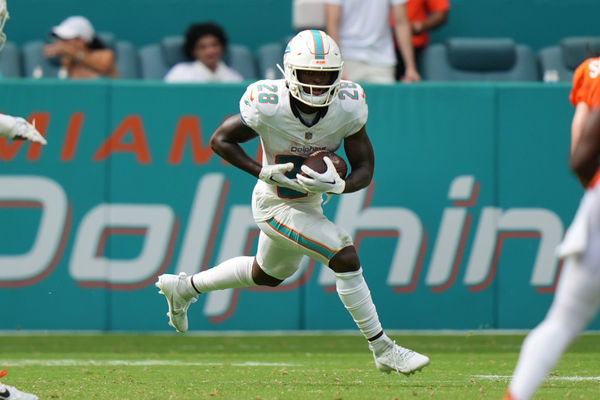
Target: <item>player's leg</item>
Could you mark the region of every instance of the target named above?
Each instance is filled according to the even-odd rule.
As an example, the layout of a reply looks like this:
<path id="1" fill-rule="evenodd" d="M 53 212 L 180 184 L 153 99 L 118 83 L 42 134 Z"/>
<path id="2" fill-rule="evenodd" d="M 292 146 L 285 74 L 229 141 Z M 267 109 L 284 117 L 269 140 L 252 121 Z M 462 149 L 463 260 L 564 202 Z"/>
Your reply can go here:
<path id="1" fill-rule="evenodd" d="M 250 257 L 242 256 L 229 259 L 214 267 L 195 274 L 190 278 L 187 293 L 195 295 L 215 290 L 234 288 L 250 287 L 259 285 L 264 286 L 276 286 L 297 270 L 302 254 L 289 254 L 289 249 L 276 243 L 261 231 L 258 242 L 258 249 L 256 257 Z M 265 253 L 270 255 L 265 262 Z M 262 228 L 262 223 L 258 223 L 259 228 Z M 267 264 L 266 268 L 260 267 Z"/>
<path id="2" fill-rule="evenodd" d="M 370 345 L 373 351 L 377 367 L 384 372 L 396 371 L 409 374 L 424 367 L 430 360 L 426 357 L 397 345 L 384 334 L 367 285 L 364 279 L 361 266 L 350 236 L 344 231 L 325 217 L 320 209 L 297 206 L 262 224 L 261 230 L 278 243 L 289 246 L 290 251 L 304 254 L 327 265 L 334 271 L 336 278 L 336 289 L 341 300 Z M 267 267 L 268 263 L 260 263 L 268 274 L 278 275 Z"/>
<path id="3" fill-rule="evenodd" d="M 364 278 L 359 259 L 354 246 L 347 246 L 335 254 L 328 262 L 329 267 L 333 270 L 336 278 L 336 290 L 342 302 L 353 318 L 357 326 L 369 342 L 369 346 L 373 353 L 376 365 L 380 371 L 389 373 L 393 370 L 407 375 L 419 370 L 429 364 L 429 358 L 404 347 L 399 346 L 384 333 L 368 286 Z M 330 222 L 327 230 L 339 230 L 337 226 Z"/>
<path id="4" fill-rule="evenodd" d="M 159 292 L 166 297 L 169 309 L 167 313 L 169 320 L 169 325 L 173 326 L 178 332 L 187 332 L 188 326 L 187 311 L 190 305 L 197 300 L 197 295 L 201 293 L 219 289 L 246 287 L 256 285 L 252 279 L 252 267 L 254 258 L 243 256 L 229 259 L 212 268 L 190 276 L 182 272 L 178 275 L 170 274 L 160 275 L 155 285 L 159 288 Z"/>
<path id="5" fill-rule="evenodd" d="M 292 275 L 298 267 L 302 254 L 294 253 L 290 254 L 289 249 L 282 248 L 261 232 L 259 239 L 257 257 L 242 256 L 229 259 L 214 267 L 190 276 L 182 272 L 178 275 L 166 274 L 160 276 L 156 285 L 160 289 L 159 293 L 165 295 L 169 309 L 167 313 L 170 325 L 180 332 L 186 332 L 188 328 L 187 310 L 192 303 L 196 301 L 196 296 L 201 293 L 217 290 L 257 286 L 257 285 L 276 286 L 287 277 Z M 268 272 L 272 271 L 275 276 L 268 274 L 261 266 L 264 258 L 263 254 L 270 254 L 267 260 L 272 265 Z"/>
<path id="6" fill-rule="evenodd" d="M 598 273 L 592 274 L 581 265 L 580 261 L 573 257 L 567 260 L 562 275 L 553 303 L 544 321 L 529 333 L 522 346 L 518 362 L 509 389 L 514 399 L 521 400 L 530 399 L 542 383 L 549 372 L 556 364 L 566 349 L 588 324 L 597 311 L 600 298 L 600 278 Z"/>
<path id="7" fill-rule="evenodd" d="M 589 218 L 587 245 L 583 254 L 572 255 L 565 260 L 565 264 L 553 303 L 543 322 L 530 332 L 523 344 L 518 362 L 509 389 L 514 399 L 522 400 L 531 398 L 566 349 L 597 313 L 600 300 L 600 207 L 593 207 L 584 218 Z"/>
<path id="8" fill-rule="evenodd" d="M 258 222 L 257 224 L 261 230 L 253 271 L 253 278 L 257 284 L 274 287 L 280 284 L 287 278 L 293 275 L 299 268 L 303 257 L 303 253 L 299 252 L 295 245 L 281 235 L 275 234 L 270 226 L 267 222 Z"/>

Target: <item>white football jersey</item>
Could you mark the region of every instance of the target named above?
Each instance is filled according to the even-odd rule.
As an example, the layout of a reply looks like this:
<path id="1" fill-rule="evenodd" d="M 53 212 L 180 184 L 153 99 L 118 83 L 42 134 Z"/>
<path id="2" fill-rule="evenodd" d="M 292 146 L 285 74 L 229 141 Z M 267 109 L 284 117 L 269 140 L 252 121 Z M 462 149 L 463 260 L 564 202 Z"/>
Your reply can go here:
<path id="1" fill-rule="evenodd" d="M 363 88 L 356 83 L 342 80 L 337 97 L 333 103 L 319 112 L 324 113 L 313 126 L 307 127 L 294 112 L 290 104 L 290 96 L 285 80 L 261 80 L 250 85 L 240 100 L 240 111 L 243 122 L 260 136 L 263 153 L 262 165 L 269 165 L 293 162 L 295 166 L 294 170 L 287 174 L 289 178 L 294 178 L 305 158 L 315 151 L 324 149 L 334 152 L 339 148 L 345 138 L 359 131 L 366 123 L 368 116 L 368 109 Z M 278 187 L 259 180 L 254 191 L 253 211 L 256 220 L 265 220 L 272 217 L 274 208 L 288 202 L 312 203 L 318 207 L 323 199 L 321 195 L 308 195 L 286 188 Z"/>

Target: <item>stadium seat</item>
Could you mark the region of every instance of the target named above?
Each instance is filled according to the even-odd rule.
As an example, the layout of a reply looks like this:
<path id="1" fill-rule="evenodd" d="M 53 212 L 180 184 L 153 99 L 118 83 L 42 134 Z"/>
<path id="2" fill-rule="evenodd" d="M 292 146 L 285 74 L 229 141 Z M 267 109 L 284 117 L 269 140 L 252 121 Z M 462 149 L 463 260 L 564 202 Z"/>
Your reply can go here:
<path id="1" fill-rule="evenodd" d="M 243 45 L 235 44 L 229 44 L 223 58 L 225 63 L 240 73 L 244 79 L 249 80 L 256 79 L 257 75 L 254 57 L 249 48 Z"/>
<path id="2" fill-rule="evenodd" d="M 269 43 L 259 47 L 257 50 L 257 60 L 259 79 L 278 79 L 283 78 L 283 76 L 277 67 L 277 64 L 283 66 L 283 56 L 285 45 L 282 43 Z"/>
<path id="3" fill-rule="evenodd" d="M 0 54 L 0 72 L 2 77 L 7 78 L 22 77 L 22 66 L 21 55 L 20 50 L 14 42 L 6 42 L 4 48 Z"/>
<path id="4" fill-rule="evenodd" d="M 186 57 L 182 49 L 184 40 L 183 36 L 170 36 L 164 38 L 158 43 L 145 46 L 139 50 L 139 57 L 141 65 L 141 76 L 145 79 L 155 79 L 162 80 L 171 67 L 177 63 L 185 61 Z M 256 68 L 253 55 L 249 48 L 243 45 L 235 44 L 229 44 L 227 49 L 223 57 L 223 61 L 229 66 L 241 74 L 247 80 L 256 78 Z"/>
<path id="5" fill-rule="evenodd" d="M 131 42 L 127 41 L 117 41 L 114 49 L 116 54 L 118 70 L 119 70 L 119 77 L 123 79 L 140 79 L 140 65 L 137 50 Z"/>
<path id="6" fill-rule="evenodd" d="M 115 52 L 118 70 L 119 70 L 119 77 L 125 79 L 135 79 L 140 77 L 140 71 L 138 53 L 132 43 L 127 41 L 120 41 L 115 38 L 114 34 L 106 32 L 99 32 L 98 36 L 105 46 L 111 49 Z"/>
<path id="7" fill-rule="evenodd" d="M 59 60 L 56 58 L 49 59 L 44 56 L 43 48 L 48 43 L 39 40 L 26 43 L 22 48 L 23 56 L 23 72 L 25 77 L 44 78 L 54 78 L 58 77 L 60 66 Z"/>
<path id="8" fill-rule="evenodd" d="M 46 78 L 59 78 L 60 62 L 58 58 L 49 59 L 44 56 L 43 49 L 48 42 L 39 40 L 26 43 L 23 47 L 23 73 L 25 77 Z M 118 41 L 112 33 L 104 32 L 99 32 L 98 36 L 105 46 L 115 51 L 117 64 L 121 78 L 132 79 L 140 77 L 138 54 L 134 47 L 130 42 L 124 41 Z"/>
<path id="9" fill-rule="evenodd" d="M 421 69 L 423 79 L 438 81 L 454 81 L 458 80 L 479 81 L 534 81 L 539 80 L 539 75 L 534 54 L 529 46 L 517 44 L 510 38 L 450 38 L 444 43 L 431 44 L 424 50 Z"/>
<path id="10" fill-rule="evenodd" d="M 556 46 L 552 46 L 541 49 L 538 54 L 538 59 L 543 80 L 548 82 L 559 81 L 572 81 L 575 69 L 587 58 L 595 56 L 600 56 L 600 37 L 568 37 L 561 40 Z"/>

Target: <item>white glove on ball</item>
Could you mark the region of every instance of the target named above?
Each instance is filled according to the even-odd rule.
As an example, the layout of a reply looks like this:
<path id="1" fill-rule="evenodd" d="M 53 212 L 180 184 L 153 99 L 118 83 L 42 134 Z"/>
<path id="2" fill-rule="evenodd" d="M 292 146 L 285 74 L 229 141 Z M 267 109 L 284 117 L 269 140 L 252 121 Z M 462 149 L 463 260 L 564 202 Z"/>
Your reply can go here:
<path id="1" fill-rule="evenodd" d="M 340 194 L 344 192 L 345 186 L 345 182 L 339 175 L 333 163 L 329 157 L 324 157 L 323 159 L 327 166 L 327 170 L 323 173 L 318 173 L 304 164 L 301 168 L 302 172 L 308 176 L 297 174 L 297 180 L 304 189 L 306 191 L 313 193 L 327 193 Z"/>
<path id="2" fill-rule="evenodd" d="M 269 184 L 292 189 L 299 192 L 306 193 L 306 190 L 296 181 L 285 176 L 285 173 L 291 171 L 294 167 L 293 162 L 283 164 L 265 165 L 264 164 L 259 174 L 259 179 Z"/>

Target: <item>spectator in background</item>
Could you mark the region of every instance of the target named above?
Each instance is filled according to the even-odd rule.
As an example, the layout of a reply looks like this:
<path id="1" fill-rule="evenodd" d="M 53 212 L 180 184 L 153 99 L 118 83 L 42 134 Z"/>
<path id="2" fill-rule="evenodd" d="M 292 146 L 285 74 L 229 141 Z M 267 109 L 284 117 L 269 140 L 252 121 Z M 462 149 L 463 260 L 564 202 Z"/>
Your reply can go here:
<path id="1" fill-rule="evenodd" d="M 324 31 L 326 28 L 325 9 L 324 0 L 293 0 L 292 9 L 292 22 L 294 29 L 298 32 L 308 29 L 315 29 Z"/>
<path id="2" fill-rule="evenodd" d="M 94 28 L 88 19 L 82 16 L 70 16 L 52 29 L 51 34 L 58 40 L 44 47 L 44 53 L 47 58 L 59 57 L 63 69 L 66 73 L 66 77 L 74 79 L 90 79 L 103 77 L 118 78 L 118 72 L 115 53 L 109 49 L 96 37 Z"/>
<path id="3" fill-rule="evenodd" d="M 412 34 L 405 7 L 406 0 L 325 0 L 327 33 L 339 44 L 345 60 L 344 69 L 344 78 L 360 82 L 395 83 L 395 73 L 396 57 L 394 53 L 394 42 L 392 31 L 389 26 L 390 14 L 396 22 L 393 31 L 399 45 L 406 70 L 402 80 L 406 82 L 415 82 L 421 79 L 417 70 L 412 43 Z"/>
<path id="4" fill-rule="evenodd" d="M 421 56 L 423 51 L 430 42 L 430 37 L 429 32 L 433 31 L 446 23 L 450 7 L 450 0 L 408 0 L 406 4 L 407 16 L 410 23 L 412 34 L 412 40 L 417 66 L 419 66 Z M 400 80 L 404 74 L 405 68 L 398 45 L 396 45 L 396 53 L 398 61 L 396 68 L 396 79 Z M 392 20 L 392 26 L 394 25 Z"/>
<path id="5" fill-rule="evenodd" d="M 194 24 L 189 27 L 185 35 L 185 41 L 183 46 L 183 50 L 189 61 L 182 62 L 178 63 L 171 68 L 165 77 L 165 82 L 239 82 L 244 79 L 239 73 L 225 64 L 222 59 L 224 53 L 227 47 L 227 38 L 223 29 L 219 26 L 213 23 L 205 23 L 201 24 Z"/>

